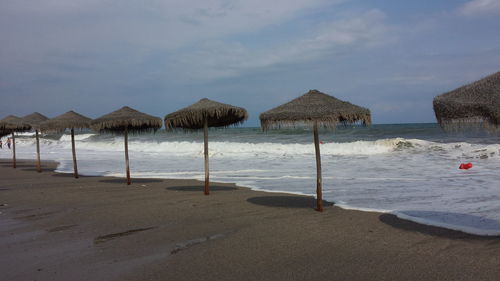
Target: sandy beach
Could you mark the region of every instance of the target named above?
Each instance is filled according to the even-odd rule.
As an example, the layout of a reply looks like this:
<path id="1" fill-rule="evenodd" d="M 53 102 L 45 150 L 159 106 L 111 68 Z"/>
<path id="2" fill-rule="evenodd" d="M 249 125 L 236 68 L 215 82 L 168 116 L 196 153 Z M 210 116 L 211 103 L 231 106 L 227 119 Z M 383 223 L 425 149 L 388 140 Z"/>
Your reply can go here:
<path id="1" fill-rule="evenodd" d="M 104 177 L 82 177 L 75 180 L 71 174 L 54 173 L 55 162 L 43 162 L 43 173 L 37 173 L 32 161 L 20 161 L 17 169 L 11 168 L 10 160 L 2 159 L 0 165 L 0 280 L 500 280 L 500 238 L 476 236 L 401 220 L 391 215 L 372 212 L 344 210 L 329 204 L 323 213 L 314 212 L 314 198 L 285 194 L 259 192 L 229 184 L 212 183 L 212 194 L 203 196 L 202 183 L 194 180 L 134 179 L 132 185 L 126 186 L 124 179 Z"/>

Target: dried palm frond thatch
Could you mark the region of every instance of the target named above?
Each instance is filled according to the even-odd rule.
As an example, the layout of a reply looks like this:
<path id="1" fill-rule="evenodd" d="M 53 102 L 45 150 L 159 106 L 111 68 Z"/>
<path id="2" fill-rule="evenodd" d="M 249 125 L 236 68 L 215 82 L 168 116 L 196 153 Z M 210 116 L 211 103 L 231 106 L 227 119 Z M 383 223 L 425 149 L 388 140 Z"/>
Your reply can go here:
<path id="1" fill-rule="evenodd" d="M 0 121 L 0 130 L 10 132 L 8 133 L 15 132 L 19 132 L 28 131 L 31 129 L 31 125 L 24 121 L 23 119 L 13 115 L 9 115 Z"/>
<path id="2" fill-rule="evenodd" d="M 309 92 L 287 103 L 260 114 L 261 126 L 263 130 L 267 130 L 271 128 L 279 128 L 285 126 L 308 125 L 312 126 L 315 122 L 321 127 L 334 128 L 339 124 L 348 124 L 361 123 L 365 125 L 371 124 L 371 116 L 370 111 L 366 108 L 354 105 L 348 102 L 340 100 L 317 90 L 310 90 Z"/>
<path id="3" fill-rule="evenodd" d="M 90 122 L 93 120 L 89 118 L 73 111 L 68 111 L 68 112 L 41 123 L 40 125 L 40 129 L 45 132 L 45 131 L 50 132 L 63 132 L 67 129 L 86 129 L 90 128 Z"/>
<path id="4" fill-rule="evenodd" d="M 226 127 L 243 123 L 248 117 L 247 111 L 243 108 L 221 103 L 204 98 L 192 105 L 172 113 L 165 116 L 164 120 L 166 129 L 169 130 L 180 128 L 189 130 L 204 129 L 204 148 L 205 170 L 205 177 L 204 194 L 209 195 L 209 170 L 208 147 L 208 127 Z"/>
<path id="5" fill-rule="evenodd" d="M 89 118 L 73 111 L 68 111 L 68 112 L 41 123 L 40 127 L 42 131 L 62 132 L 69 128 L 71 131 L 72 153 L 73 155 L 74 177 L 77 178 L 79 177 L 78 173 L 76 153 L 74 133 L 75 129 L 85 129 L 90 128 L 90 122 L 93 120 Z"/>
<path id="6" fill-rule="evenodd" d="M 23 119 L 13 115 L 9 115 L 0 121 L 0 131 L 1 131 L 5 133 L 11 133 L 12 135 L 12 140 L 13 162 L 13 168 L 16 168 L 16 160 L 15 137 L 15 132 L 20 132 L 29 131 L 31 128 L 31 126 L 23 120 Z"/>
<path id="7" fill-rule="evenodd" d="M 477 125 L 482 123 L 489 128 L 494 128 L 498 129 L 500 124 L 500 72 L 498 72 L 472 83 L 435 97 L 433 101 L 433 106 L 437 120 L 442 127 L 446 129 L 453 129 L 469 127 L 472 125 Z"/>
<path id="8" fill-rule="evenodd" d="M 162 127 L 162 122 L 161 118 L 155 117 L 138 111 L 126 106 L 125 106 L 120 109 L 93 120 L 91 123 L 91 128 L 96 131 L 103 132 L 120 133 L 124 133 L 125 156 L 126 166 L 127 185 L 131 185 L 128 151 L 128 132 L 137 133 L 155 131 Z"/>
<path id="9" fill-rule="evenodd" d="M 27 123 L 30 124 L 32 129 L 38 130 L 41 123 L 49 119 L 49 118 L 37 112 L 34 112 L 34 113 L 27 115 L 21 118 Z"/>
<path id="10" fill-rule="evenodd" d="M 247 111 L 243 108 L 221 103 L 204 98 L 192 105 L 169 114 L 164 117 L 166 129 L 182 128 L 185 129 L 203 129 L 206 120 L 208 123 L 208 127 L 226 127 L 243 123 L 248 117 Z"/>
<path id="11" fill-rule="evenodd" d="M 149 115 L 138 111 L 127 106 L 125 106 L 120 109 L 100 117 L 91 121 L 91 128 L 96 131 L 116 133 L 125 132 L 137 133 L 151 131 L 155 131 L 162 127 L 162 122 L 161 118 Z"/>
<path id="12" fill-rule="evenodd" d="M 371 125 L 371 115 L 369 109 L 354 105 L 348 102 L 342 101 L 336 98 L 316 90 L 310 90 L 309 92 L 289 102 L 265 112 L 260 115 L 261 126 L 263 130 L 267 130 L 271 128 L 279 128 L 283 126 L 294 126 L 298 125 L 313 126 L 313 132 L 316 156 L 317 176 L 317 211 L 323 211 L 322 188 L 321 162 L 319 142 L 318 127 L 334 128 L 339 124 L 353 124 L 360 123 L 364 125 Z"/>
<path id="13" fill-rule="evenodd" d="M 31 125 L 32 129 L 35 129 L 36 142 L 37 156 L 37 170 L 39 173 L 42 172 L 41 166 L 40 155 L 39 134 L 39 127 L 41 123 L 49 119 L 49 118 L 37 112 L 35 112 L 31 114 L 23 117 L 23 120 L 27 122 L 27 123 Z"/>

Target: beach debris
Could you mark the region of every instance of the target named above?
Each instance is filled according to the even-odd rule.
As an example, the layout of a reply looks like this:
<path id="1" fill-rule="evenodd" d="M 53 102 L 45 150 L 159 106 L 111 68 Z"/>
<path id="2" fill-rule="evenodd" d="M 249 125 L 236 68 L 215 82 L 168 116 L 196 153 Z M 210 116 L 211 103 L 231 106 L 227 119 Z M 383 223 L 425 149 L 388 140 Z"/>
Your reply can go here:
<path id="1" fill-rule="evenodd" d="M 110 240 L 120 237 L 126 236 L 140 232 L 141 232 L 153 229 L 158 228 L 157 226 L 152 226 L 154 227 L 149 227 L 143 228 L 133 229 L 122 232 L 114 233 L 96 237 L 94 240 L 94 244 L 97 244 L 109 241 Z"/>
<path id="2" fill-rule="evenodd" d="M 52 212 L 47 212 L 31 214 L 17 217 L 14 218 L 17 219 L 22 219 L 33 220 L 37 220 L 45 218 L 48 216 L 58 213 L 57 211 L 50 211 Z"/>
<path id="3" fill-rule="evenodd" d="M 48 230 L 49 233 L 62 231 L 72 228 L 79 225 L 75 224 L 72 224 L 74 225 L 64 225 L 52 228 Z"/>
<path id="4" fill-rule="evenodd" d="M 473 167 L 473 165 L 470 161 L 469 163 L 461 163 L 459 167 L 459 169 L 462 169 L 467 170 Z"/>
<path id="5" fill-rule="evenodd" d="M 175 254 L 192 246 L 203 243 L 208 241 L 217 239 L 225 237 L 227 235 L 221 234 L 217 234 L 209 236 L 208 236 L 190 240 L 186 241 L 176 244 L 174 248 L 170 251 L 171 254 Z"/>

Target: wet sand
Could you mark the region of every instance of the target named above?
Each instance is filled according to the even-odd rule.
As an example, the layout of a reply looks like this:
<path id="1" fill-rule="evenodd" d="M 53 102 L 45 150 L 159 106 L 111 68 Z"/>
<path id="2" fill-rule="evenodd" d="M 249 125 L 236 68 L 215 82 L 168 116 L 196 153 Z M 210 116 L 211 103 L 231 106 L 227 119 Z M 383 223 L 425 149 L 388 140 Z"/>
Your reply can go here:
<path id="1" fill-rule="evenodd" d="M 475 236 L 440 228 L 421 225 L 381 213 L 344 210 L 334 206 L 327 206 L 322 214 L 314 211 L 314 199 L 306 196 L 259 192 L 229 184 L 213 183 L 210 196 L 203 195 L 201 182 L 192 180 L 133 179 L 132 185 L 127 186 L 124 179 L 104 177 L 81 177 L 75 180 L 71 174 L 54 174 L 55 162 L 43 162 L 43 173 L 37 173 L 32 161 L 20 161 L 17 169 L 11 168 L 10 160 L 2 159 L 0 165 L 0 280 L 500 280 L 500 238 Z"/>

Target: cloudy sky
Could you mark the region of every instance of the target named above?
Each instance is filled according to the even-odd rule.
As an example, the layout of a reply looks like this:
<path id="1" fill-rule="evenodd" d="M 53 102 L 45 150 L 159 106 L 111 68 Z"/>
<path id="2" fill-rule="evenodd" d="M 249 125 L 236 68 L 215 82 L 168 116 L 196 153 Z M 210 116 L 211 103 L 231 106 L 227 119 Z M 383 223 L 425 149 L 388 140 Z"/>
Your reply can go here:
<path id="1" fill-rule="evenodd" d="M 154 115 L 161 116 L 193 103 L 204 97 L 247 108 L 250 114 L 249 126 L 257 126 L 259 113 L 292 99 L 313 88 L 371 109 L 374 123 L 435 122 L 432 106 L 432 97 L 500 70 L 500 0 L 293 0 L 149 0 L 145 1 L 115 0 L 0 0 L 0 119 L 9 114 L 23 115 L 38 111 L 52 118 L 71 109 L 94 118 L 127 105 Z"/>

